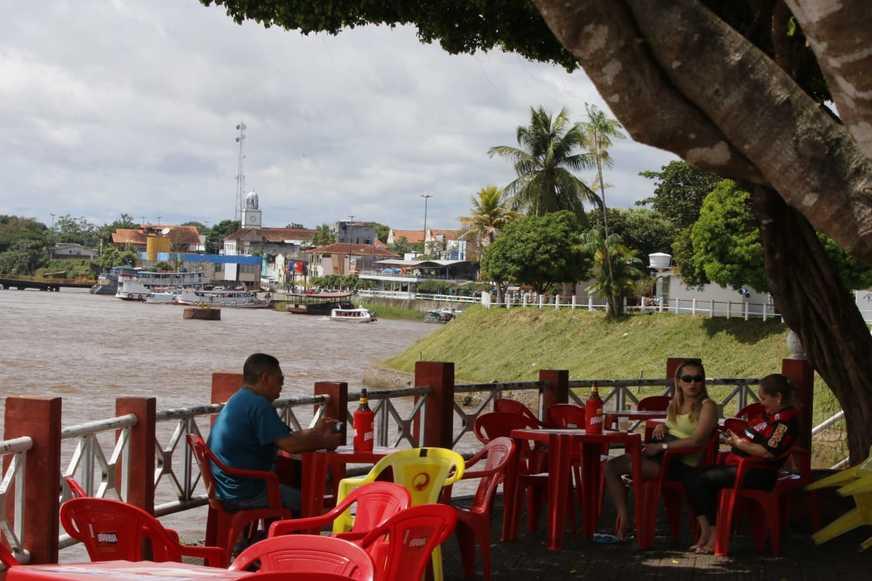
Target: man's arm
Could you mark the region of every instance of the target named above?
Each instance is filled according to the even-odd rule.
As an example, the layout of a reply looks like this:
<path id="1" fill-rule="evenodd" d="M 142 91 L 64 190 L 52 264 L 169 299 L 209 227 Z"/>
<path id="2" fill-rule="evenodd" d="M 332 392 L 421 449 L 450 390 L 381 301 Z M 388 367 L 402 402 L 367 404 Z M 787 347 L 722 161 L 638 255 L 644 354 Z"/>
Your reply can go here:
<path id="1" fill-rule="evenodd" d="M 289 453 L 296 453 L 307 452 L 322 449 L 334 449 L 342 443 L 342 434 L 335 431 L 335 426 L 339 423 L 334 419 L 322 419 L 313 428 L 293 432 L 288 436 L 277 439 L 275 443 L 281 449 Z"/>

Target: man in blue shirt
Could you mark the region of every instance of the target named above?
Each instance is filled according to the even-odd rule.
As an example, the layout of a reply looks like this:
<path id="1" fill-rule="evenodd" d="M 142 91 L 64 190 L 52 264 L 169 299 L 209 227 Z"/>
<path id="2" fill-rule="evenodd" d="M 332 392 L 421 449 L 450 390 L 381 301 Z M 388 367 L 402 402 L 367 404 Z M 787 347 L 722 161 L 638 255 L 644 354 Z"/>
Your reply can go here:
<path id="1" fill-rule="evenodd" d="M 313 428 L 294 432 L 282 422 L 272 404 L 280 395 L 284 379 L 278 360 L 270 355 L 256 353 L 247 358 L 243 370 L 244 386 L 230 398 L 219 414 L 210 432 L 208 446 L 223 463 L 234 468 L 268 471 L 272 471 L 278 449 L 293 453 L 336 448 L 341 442 L 342 435 L 335 431 L 336 420 L 322 418 Z M 255 508 L 268 506 L 265 480 L 230 476 L 213 464 L 212 469 L 219 498 L 231 509 Z M 298 490 L 282 484 L 280 488 L 283 504 L 295 513 L 300 511 L 300 495 Z"/>

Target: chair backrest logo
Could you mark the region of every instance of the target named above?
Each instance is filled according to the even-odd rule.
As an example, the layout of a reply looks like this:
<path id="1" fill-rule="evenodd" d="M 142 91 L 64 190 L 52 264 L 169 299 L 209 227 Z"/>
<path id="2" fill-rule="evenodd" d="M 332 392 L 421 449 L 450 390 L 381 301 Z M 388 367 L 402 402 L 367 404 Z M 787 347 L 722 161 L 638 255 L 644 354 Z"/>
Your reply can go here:
<path id="1" fill-rule="evenodd" d="M 118 538 L 117 533 L 113 532 L 102 532 L 96 534 L 96 539 L 98 543 L 107 544 L 118 544 Z"/>
<path id="2" fill-rule="evenodd" d="M 426 489 L 430 482 L 430 475 L 424 472 L 422 472 L 415 475 L 412 480 L 412 487 L 417 491 L 422 491 Z"/>

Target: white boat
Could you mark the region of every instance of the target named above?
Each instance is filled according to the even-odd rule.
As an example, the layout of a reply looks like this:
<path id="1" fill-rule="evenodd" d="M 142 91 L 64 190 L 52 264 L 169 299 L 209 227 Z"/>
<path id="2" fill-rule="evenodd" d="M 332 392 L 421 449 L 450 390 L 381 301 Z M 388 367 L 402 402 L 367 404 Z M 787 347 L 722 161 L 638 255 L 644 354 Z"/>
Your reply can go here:
<path id="1" fill-rule="evenodd" d="M 149 304 L 174 304 L 179 294 L 177 291 L 156 291 L 151 293 L 146 297 L 145 302 Z"/>
<path id="2" fill-rule="evenodd" d="M 202 288 L 207 282 L 206 274 L 202 272 L 156 272 L 136 270 L 132 272 L 119 273 L 116 297 L 125 300 L 145 301 L 151 293 L 171 288 Z"/>
<path id="3" fill-rule="evenodd" d="M 177 296 L 176 301 L 179 304 L 197 306 L 226 307 L 233 308 L 265 308 L 270 306 L 270 301 L 258 298 L 256 293 L 252 291 L 222 290 L 211 290 L 211 291 L 187 289 Z"/>
<path id="4" fill-rule="evenodd" d="M 331 310 L 330 319 L 333 321 L 360 323 L 365 323 L 374 322 L 377 320 L 375 315 L 366 308 L 351 308 L 347 309 L 343 308 L 335 308 Z"/>

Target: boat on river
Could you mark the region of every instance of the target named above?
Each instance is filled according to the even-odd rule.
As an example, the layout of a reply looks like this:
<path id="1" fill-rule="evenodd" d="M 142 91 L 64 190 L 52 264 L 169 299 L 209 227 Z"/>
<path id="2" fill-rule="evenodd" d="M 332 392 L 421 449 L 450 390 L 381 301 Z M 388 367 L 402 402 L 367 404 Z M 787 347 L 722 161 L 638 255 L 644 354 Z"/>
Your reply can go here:
<path id="1" fill-rule="evenodd" d="M 237 308 L 266 308 L 270 306 L 270 301 L 258 298 L 257 293 L 252 291 L 232 290 L 199 290 L 185 289 L 176 298 L 176 303 L 184 305 Z"/>
<path id="2" fill-rule="evenodd" d="M 203 288 L 207 282 L 207 275 L 202 272 L 155 272 L 138 270 L 118 272 L 118 284 L 115 296 L 123 300 L 144 301 L 153 293 L 175 288 L 198 289 Z"/>
<path id="3" fill-rule="evenodd" d="M 351 301 L 352 292 L 307 292 L 305 293 L 292 293 L 288 295 L 288 299 L 287 312 L 295 314 L 330 316 L 332 309 L 352 309 L 355 307 Z"/>
<path id="4" fill-rule="evenodd" d="M 174 304 L 181 291 L 176 291 L 168 290 L 166 291 L 156 291 L 151 293 L 146 297 L 145 302 L 148 304 Z"/>
<path id="5" fill-rule="evenodd" d="M 355 323 L 367 323 L 377 321 L 376 317 L 372 312 L 365 308 L 335 308 L 331 310 L 330 317 L 332 321 Z"/>
<path id="6" fill-rule="evenodd" d="M 439 323 L 444 324 L 449 322 L 455 318 L 462 311 L 455 310 L 454 308 L 445 307 L 429 311 L 425 315 L 424 322 L 433 323 Z"/>

